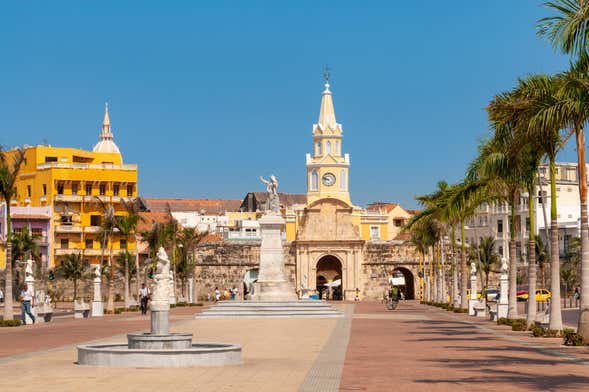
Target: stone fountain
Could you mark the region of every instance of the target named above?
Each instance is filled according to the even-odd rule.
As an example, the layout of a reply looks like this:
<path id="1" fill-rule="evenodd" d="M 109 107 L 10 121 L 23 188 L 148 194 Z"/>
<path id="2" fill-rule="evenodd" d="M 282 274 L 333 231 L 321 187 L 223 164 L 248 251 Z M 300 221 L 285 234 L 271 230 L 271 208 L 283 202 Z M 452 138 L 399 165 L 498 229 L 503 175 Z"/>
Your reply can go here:
<path id="1" fill-rule="evenodd" d="M 78 346 L 78 364 L 83 365 L 123 367 L 177 367 L 230 365 L 241 363 L 241 347 L 236 344 L 214 343 L 192 343 L 192 333 L 169 333 L 170 262 L 164 249 L 160 248 L 157 255 L 158 260 L 151 306 L 151 326 L 149 333 L 127 335 L 128 344 L 102 344 Z"/>

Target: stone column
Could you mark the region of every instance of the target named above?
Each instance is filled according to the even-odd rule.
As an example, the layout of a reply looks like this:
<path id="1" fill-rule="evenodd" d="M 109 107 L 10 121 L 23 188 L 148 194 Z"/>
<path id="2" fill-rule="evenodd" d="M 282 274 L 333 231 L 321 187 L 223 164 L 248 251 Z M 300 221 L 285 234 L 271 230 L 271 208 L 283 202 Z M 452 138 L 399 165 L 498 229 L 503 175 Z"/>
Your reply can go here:
<path id="1" fill-rule="evenodd" d="M 192 303 L 196 302 L 194 299 L 194 278 L 192 277 L 191 276 L 188 280 L 188 296 L 187 301 L 188 303 Z"/>
<path id="2" fill-rule="evenodd" d="M 469 315 L 475 315 L 474 306 L 478 303 L 477 296 L 478 292 L 478 288 L 476 272 L 475 273 L 471 273 L 471 277 L 470 282 L 471 280 L 470 297 L 468 311 L 469 311 Z"/>
<path id="3" fill-rule="evenodd" d="M 175 292 L 175 285 L 174 283 L 176 278 L 173 271 L 170 271 L 170 275 L 171 277 L 169 280 L 169 304 L 171 305 L 175 305 L 177 301 L 176 299 Z"/>
<path id="4" fill-rule="evenodd" d="M 94 287 L 94 293 L 92 305 L 92 309 L 91 316 L 94 317 L 102 317 L 104 314 L 104 308 L 101 293 L 101 279 L 99 276 L 95 276 L 93 283 Z"/>
<path id="5" fill-rule="evenodd" d="M 28 290 L 32 292 L 33 294 L 33 301 L 36 301 L 35 284 L 34 276 L 27 274 L 25 278 L 25 282 L 28 286 Z M 33 322 L 31 318 L 30 318 L 28 314 L 25 314 L 25 323 L 28 324 L 32 324 Z M 32 303 L 31 306 L 31 312 L 37 319 L 35 308 Z"/>
<path id="6" fill-rule="evenodd" d="M 508 297 L 509 289 L 508 280 L 507 265 L 506 258 L 503 258 L 502 268 L 500 278 L 500 282 L 499 301 L 497 305 L 497 318 L 506 318 L 508 314 Z"/>

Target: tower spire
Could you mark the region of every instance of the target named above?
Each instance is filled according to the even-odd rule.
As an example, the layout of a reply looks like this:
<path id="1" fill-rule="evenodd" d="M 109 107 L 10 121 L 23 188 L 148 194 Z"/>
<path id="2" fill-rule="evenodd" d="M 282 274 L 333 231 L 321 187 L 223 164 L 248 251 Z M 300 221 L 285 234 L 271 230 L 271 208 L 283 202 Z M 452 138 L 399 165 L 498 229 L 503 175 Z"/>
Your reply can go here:
<path id="1" fill-rule="evenodd" d="M 99 142 L 94 146 L 93 151 L 95 152 L 120 153 L 120 152 L 113 139 L 113 134 L 111 130 L 110 120 L 109 115 L 109 109 L 108 102 L 105 102 L 105 109 L 101 132 Z"/>
<path id="2" fill-rule="evenodd" d="M 325 129 L 329 128 L 333 130 L 337 127 L 334 108 L 330 87 L 329 81 L 330 77 L 330 68 L 326 65 L 324 71 L 325 88 L 322 94 L 322 97 L 318 124 Z"/>

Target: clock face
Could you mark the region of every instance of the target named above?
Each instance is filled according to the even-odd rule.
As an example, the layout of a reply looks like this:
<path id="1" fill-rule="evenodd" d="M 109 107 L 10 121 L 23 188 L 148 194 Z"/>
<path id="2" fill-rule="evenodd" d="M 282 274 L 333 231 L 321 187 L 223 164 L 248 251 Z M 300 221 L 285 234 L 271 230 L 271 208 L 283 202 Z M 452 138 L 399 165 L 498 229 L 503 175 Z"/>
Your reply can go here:
<path id="1" fill-rule="evenodd" d="M 330 173 L 327 173 L 323 175 L 322 179 L 322 183 L 326 186 L 333 186 L 335 183 L 336 179 L 334 174 Z"/>

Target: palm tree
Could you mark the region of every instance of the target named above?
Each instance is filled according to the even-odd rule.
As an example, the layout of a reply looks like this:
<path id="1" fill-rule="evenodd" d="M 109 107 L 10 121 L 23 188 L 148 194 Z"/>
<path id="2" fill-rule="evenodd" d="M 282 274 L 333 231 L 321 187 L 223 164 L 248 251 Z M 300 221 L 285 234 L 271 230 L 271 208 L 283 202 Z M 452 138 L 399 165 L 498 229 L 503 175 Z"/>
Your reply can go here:
<path id="1" fill-rule="evenodd" d="M 120 253 L 116 260 L 116 272 L 120 275 L 124 277 L 125 282 L 127 289 L 129 286 L 129 284 L 133 277 L 133 276 L 137 274 L 137 269 L 135 268 L 134 257 L 128 250 L 125 250 L 120 252 Z M 126 305 L 125 308 L 129 306 L 126 301 Z"/>
<path id="2" fill-rule="evenodd" d="M 543 289 L 546 288 L 546 267 L 550 262 L 550 256 L 548 252 L 547 248 L 542 239 L 542 237 L 537 237 L 536 240 L 535 255 L 537 264 L 540 271 L 540 281 Z"/>
<path id="3" fill-rule="evenodd" d="M 116 223 L 116 227 L 118 230 L 121 237 L 128 238 L 135 233 L 139 219 L 139 215 L 129 215 L 127 216 L 119 216 L 115 217 Z M 129 287 L 130 285 L 129 271 L 129 267 L 128 263 L 134 260 L 130 260 L 126 257 L 125 259 L 127 263 L 125 264 L 124 283 L 124 292 L 125 306 L 127 309 L 130 305 Z M 127 250 L 126 253 L 130 253 Z"/>
<path id="4" fill-rule="evenodd" d="M 178 234 L 178 253 L 179 257 L 178 264 L 178 274 L 182 283 L 182 294 L 185 295 L 185 289 L 188 279 L 193 273 L 196 263 L 194 259 L 194 253 L 197 246 L 207 234 L 207 232 L 199 232 L 196 228 L 184 227 Z"/>
<path id="5" fill-rule="evenodd" d="M 56 269 L 57 274 L 63 278 L 67 280 L 71 280 L 73 282 L 74 292 L 74 302 L 77 298 L 77 293 L 78 281 L 84 279 L 86 273 L 90 265 L 87 259 L 83 259 L 79 253 L 70 253 L 72 254 L 65 255 Z"/>
<path id="6" fill-rule="evenodd" d="M 495 272 L 495 268 L 499 261 L 499 257 L 495 250 L 495 241 L 493 237 L 487 236 L 482 239 L 481 244 L 477 247 L 478 255 L 478 259 L 479 269 L 484 275 L 485 279 L 484 283 L 483 292 L 484 297 L 486 300 L 486 292 L 488 288 L 489 277 L 491 272 Z"/>
<path id="7" fill-rule="evenodd" d="M 23 263 L 28 254 L 35 259 L 38 259 L 39 247 L 37 241 L 39 237 L 38 235 L 32 235 L 29 231 L 28 227 L 24 227 L 21 231 L 13 233 L 11 241 L 12 245 L 12 253 L 13 269 L 14 267 L 14 262 L 19 260 Z M 24 271 L 21 275 L 24 280 Z"/>
<path id="8" fill-rule="evenodd" d="M 4 152 L 0 145 L 0 197 L 5 200 L 6 208 L 6 227 L 5 250 L 6 261 L 5 274 L 5 287 L 4 292 L 5 296 L 4 303 L 4 320 L 13 320 L 13 286 L 12 261 L 12 230 L 10 209 L 11 201 L 16 194 L 16 190 L 15 186 L 21 167 L 25 160 L 25 150 L 21 148 L 16 148 L 10 157 Z"/>
<path id="9" fill-rule="evenodd" d="M 114 313 L 114 278 L 115 280 L 112 256 L 113 254 L 112 247 L 113 249 L 113 236 L 115 231 L 118 231 L 116 218 L 114 208 L 111 204 L 104 201 L 99 197 L 95 195 L 95 199 L 102 210 L 101 230 L 99 234 L 99 238 L 102 242 L 101 251 L 102 252 L 101 259 L 101 264 L 104 264 L 104 254 L 108 245 L 108 264 L 110 272 L 108 282 L 108 296 L 106 309 L 108 313 Z"/>
<path id="10" fill-rule="evenodd" d="M 578 333 L 589 341 L 589 223 L 587 193 L 584 126 L 589 118 L 587 108 L 587 58 L 589 30 L 589 4 L 584 0 L 556 0 L 549 2 L 543 4 L 554 12 L 554 15 L 541 19 L 538 23 L 538 31 L 539 35 L 547 38 L 553 45 L 557 49 L 563 53 L 568 54 L 575 60 L 585 65 L 580 69 L 571 68 L 573 79 L 583 83 L 565 83 L 560 94 L 574 98 L 567 107 L 575 109 L 569 113 L 569 124 L 575 132 L 578 158 L 579 186 L 579 192 L 581 212 L 581 252 L 582 256 L 581 289 L 579 316 Z M 585 102 L 585 105 L 578 105 L 579 102 Z M 578 85 L 582 88 L 574 88 Z"/>

